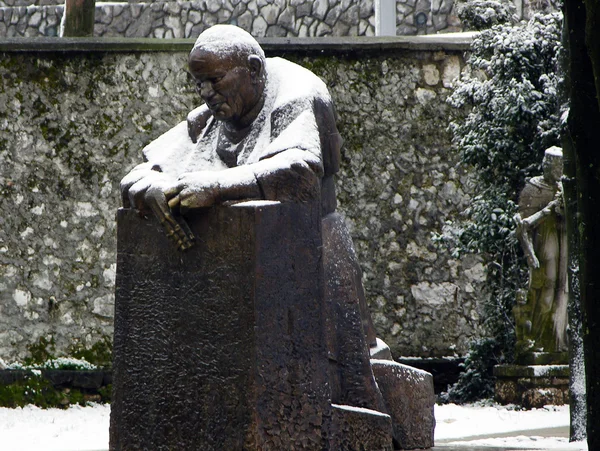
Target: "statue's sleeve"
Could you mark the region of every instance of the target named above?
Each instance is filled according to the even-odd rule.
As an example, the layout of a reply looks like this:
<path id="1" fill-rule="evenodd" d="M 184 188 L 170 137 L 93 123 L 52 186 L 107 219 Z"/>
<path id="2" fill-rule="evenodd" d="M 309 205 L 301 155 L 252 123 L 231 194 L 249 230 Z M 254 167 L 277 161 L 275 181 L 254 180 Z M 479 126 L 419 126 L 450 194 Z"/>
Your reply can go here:
<path id="1" fill-rule="evenodd" d="M 190 138 L 188 131 L 188 125 L 187 121 L 183 121 L 163 134 L 146 146 L 143 150 L 144 161 L 149 162 L 156 170 L 176 176 L 185 171 L 182 167 L 182 162 L 186 160 L 194 148 L 194 144 Z"/>
<path id="2" fill-rule="evenodd" d="M 304 99 L 286 105 L 274 111 L 271 116 L 271 140 L 261 153 L 258 162 L 252 165 L 252 169 L 258 182 L 262 194 L 265 199 L 285 201 L 294 200 L 304 200 L 317 195 L 319 183 L 324 174 L 322 145 L 315 108 L 315 103 L 313 99 Z"/>

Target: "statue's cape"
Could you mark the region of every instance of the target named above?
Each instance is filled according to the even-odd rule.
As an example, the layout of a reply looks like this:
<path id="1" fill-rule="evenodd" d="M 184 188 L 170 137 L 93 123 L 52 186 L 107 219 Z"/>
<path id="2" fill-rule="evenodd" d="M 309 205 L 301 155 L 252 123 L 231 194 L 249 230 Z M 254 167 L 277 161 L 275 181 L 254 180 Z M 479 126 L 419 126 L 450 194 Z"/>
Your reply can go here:
<path id="1" fill-rule="evenodd" d="M 331 99 L 325 84 L 314 74 L 301 66 L 280 58 L 269 58 L 266 62 L 267 81 L 265 88 L 265 102 L 247 137 L 233 149 L 224 148 L 219 140 L 220 124 L 211 115 L 207 107 L 203 105 L 192 112 L 188 118 L 146 146 L 143 151 L 145 159 L 164 172 L 177 176 L 183 173 L 199 170 L 218 170 L 228 168 L 224 157 L 230 149 L 234 154 L 234 165 L 251 164 L 270 157 L 289 149 L 300 149 L 310 153 L 314 165 L 314 155 L 321 161 L 321 168 L 314 168 L 322 176 L 333 175 L 338 171 L 342 141 L 335 124 L 335 113 Z"/>

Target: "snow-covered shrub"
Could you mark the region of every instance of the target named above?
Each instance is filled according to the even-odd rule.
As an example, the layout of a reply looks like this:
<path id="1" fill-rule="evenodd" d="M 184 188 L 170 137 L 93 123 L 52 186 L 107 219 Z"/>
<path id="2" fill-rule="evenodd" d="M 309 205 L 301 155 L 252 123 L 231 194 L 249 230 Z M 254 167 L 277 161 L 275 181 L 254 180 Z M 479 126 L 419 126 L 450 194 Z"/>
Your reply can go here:
<path id="1" fill-rule="evenodd" d="M 9 363 L 6 362 L 2 359 L 0 359 L 0 368 L 4 369 L 37 371 L 44 369 L 69 370 L 95 370 L 99 367 L 88 362 L 84 359 L 80 359 L 71 357 L 59 357 L 57 358 L 50 359 L 40 363 L 36 363 L 24 364 L 19 362 Z"/>
<path id="2" fill-rule="evenodd" d="M 553 145 L 559 145 L 559 103 L 556 92 L 561 76 L 557 73 L 560 44 L 561 14 L 555 13 L 546 15 L 536 15 L 524 26 L 499 25 L 484 31 L 474 39 L 469 60 L 473 76 L 463 79 L 449 98 L 449 102 L 459 110 L 469 109 L 467 116 L 450 123 L 454 143 L 460 151 L 463 163 L 472 166 L 476 175 L 476 196 L 461 221 L 449 222 L 435 239 L 447 245 L 456 257 L 463 252 L 474 252 L 483 255 L 487 262 L 487 299 L 483 304 L 483 318 L 487 333 L 497 344 L 500 350 L 488 359 L 490 366 L 499 361 L 511 361 L 514 350 L 514 329 L 512 314 L 517 292 L 525 283 L 527 272 L 521 249 L 515 235 L 513 217 L 517 209 L 518 196 L 527 178 L 541 173 L 541 163 L 545 149 Z M 474 342 L 472 353 L 484 342 Z M 480 384 L 482 374 L 473 380 Z M 492 381 L 488 376 L 487 383 L 491 385 Z M 473 392 L 465 388 L 464 393 Z M 467 377 L 461 383 L 468 383 Z"/>
<path id="3" fill-rule="evenodd" d="M 481 30 L 489 28 L 495 25 L 512 23 L 516 22 L 515 17 L 516 9 L 512 1 L 482 0 L 468 0 L 458 5 L 457 10 L 458 17 L 466 28 L 472 30 Z"/>
<path id="4" fill-rule="evenodd" d="M 451 402 L 470 402 L 482 399 L 492 398 L 494 393 L 493 386 L 490 381 L 493 376 L 492 372 L 494 363 L 490 364 L 490 361 L 495 361 L 494 357 L 501 351 L 498 342 L 492 338 L 484 338 L 476 340 L 472 343 L 471 348 L 465 359 L 464 370 L 460 375 L 458 383 L 454 385 L 449 389 L 445 400 Z"/>

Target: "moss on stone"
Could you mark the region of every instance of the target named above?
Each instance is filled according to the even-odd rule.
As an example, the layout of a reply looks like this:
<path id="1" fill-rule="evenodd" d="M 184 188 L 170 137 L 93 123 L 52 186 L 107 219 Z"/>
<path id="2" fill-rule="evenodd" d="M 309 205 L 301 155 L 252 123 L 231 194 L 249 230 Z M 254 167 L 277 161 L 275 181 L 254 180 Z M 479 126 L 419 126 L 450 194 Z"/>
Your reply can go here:
<path id="1" fill-rule="evenodd" d="M 112 342 L 111 338 L 107 336 L 103 336 L 101 339 L 88 348 L 81 345 L 76 345 L 72 347 L 69 353 L 74 357 L 79 359 L 83 359 L 90 363 L 99 367 L 110 367 L 112 364 Z"/>
<path id="2" fill-rule="evenodd" d="M 25 365 L 41 364 L 45 362 L 54 358 L 56 350 L 54 337 L 51 337 L 48 339 L 44 337 L 40 337 L 37 342 L 32 344 L 27 347 L 29 355 L 31 356 L 25 359 Z"/>
<path id="3" fill-rule="evenodd" d="M 85 393 L 81 390 L 77 388 L 62 388 L 54 387 L 51 382 L 41 374 L 27 371 L 23 379 L 18 380 L 10 384 L 0 384 L 0 406 L 12 408 L 21 407 L 32 404 L 42 408 L 66 408 L 71 405 L 86 405 L 87 401 L 106 402 L 110 402 L 112 386 L 100 388 L 97 393 Z"/>

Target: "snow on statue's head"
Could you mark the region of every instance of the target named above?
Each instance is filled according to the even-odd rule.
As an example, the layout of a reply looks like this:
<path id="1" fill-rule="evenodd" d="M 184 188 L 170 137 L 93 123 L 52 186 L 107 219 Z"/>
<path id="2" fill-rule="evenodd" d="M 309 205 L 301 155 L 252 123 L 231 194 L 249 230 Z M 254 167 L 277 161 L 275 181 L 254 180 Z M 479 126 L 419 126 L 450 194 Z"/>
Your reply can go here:
<path id="1" fill-rule="evenodd" d="M 563 171 L 563 156 L 562 149 L 555 146 L 546 149 L 543 160 L 542 166 L 544 177 L 548 182 L 558 182 L 561 178 Z"/>
<path id="2" fill-rule="evenodd" d="M 265 55 L 263 50 L 255 39 L 246 31 L 234 25 L 215 25 L 202 32 L 197 39 L 192 50 L 192 53 L 199 50 L 226 57 L 233 56 L 244 59 L 252 55 L 258 56 L 264 64 L 265 59 Z"/>

